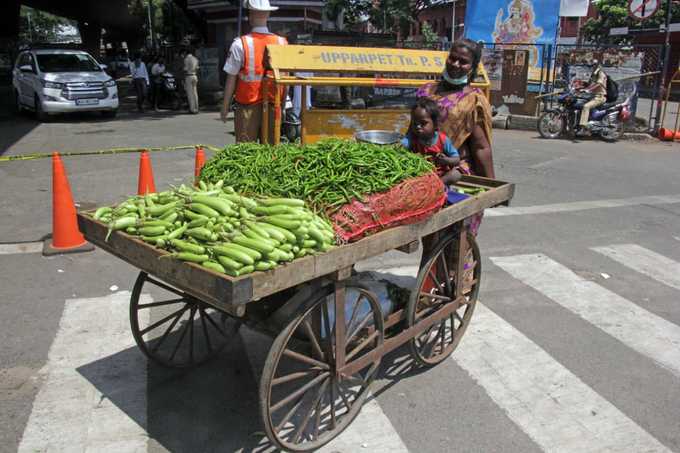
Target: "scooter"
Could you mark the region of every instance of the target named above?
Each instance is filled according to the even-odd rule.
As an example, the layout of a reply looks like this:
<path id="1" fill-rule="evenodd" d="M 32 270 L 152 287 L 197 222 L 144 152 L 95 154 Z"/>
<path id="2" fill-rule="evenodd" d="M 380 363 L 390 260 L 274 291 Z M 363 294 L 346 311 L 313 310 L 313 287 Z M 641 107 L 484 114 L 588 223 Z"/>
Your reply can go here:
<path id="1" fill-rule="evenodd" d="M 178 83 L 173 74 L 166 71 L 161 74 L 160 89 L 158 93 L 159 99 L 157 104 L 160 108 L 164 106 L 178 111 L 181 108 L 182 102 Z"/>

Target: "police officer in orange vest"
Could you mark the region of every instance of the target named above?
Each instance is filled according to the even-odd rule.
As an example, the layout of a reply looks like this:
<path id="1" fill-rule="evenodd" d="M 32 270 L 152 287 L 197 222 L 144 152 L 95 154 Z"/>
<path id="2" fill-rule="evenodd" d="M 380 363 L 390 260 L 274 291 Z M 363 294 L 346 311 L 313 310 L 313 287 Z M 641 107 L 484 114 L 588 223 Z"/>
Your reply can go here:
<path id="1" fill-rule="evenodd" d="M 265 72 L 265 52 L 267 44 L 287 44 L 286 39 L 270 32 L 267 26 L 267 21 L 271 11 L 275 11 L 279 7 L 272 7 L 268 0 L 245 0 L 245 6 L 248 10 L 248 14 L 251 32 L 235 39 L 232 43 L 228 57 L 223 69 L 227 74 L 224 92 L 224 99 L 221 111 L 221 120 L 226 123 L 231 100 L 234 95 L 236 103 L 234 117 L 236 142 L 253 142 L 258 140 L 262 123 L 262 112 L 263 96 L 262 85 Z M 273 93 L 269 93 L 269 99 L 273 100 Z M 275 108 L 270 108 L 269 113 L 273 114 Z M 271 118 L 269 124 L 274 124 Z"/>

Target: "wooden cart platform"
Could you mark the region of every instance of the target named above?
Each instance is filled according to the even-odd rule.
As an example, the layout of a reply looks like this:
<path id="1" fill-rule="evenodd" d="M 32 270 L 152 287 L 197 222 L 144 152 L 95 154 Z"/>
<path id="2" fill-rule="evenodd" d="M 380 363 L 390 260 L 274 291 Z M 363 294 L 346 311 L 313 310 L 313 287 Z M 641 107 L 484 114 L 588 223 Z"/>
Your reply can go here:
<path id="1" fill-rule="evenodd" d="M 458 186 L 487 190 L 442 209 L 421 222 L 391 228 L 319 255 L 300 258 L 271 270 L 234 278 L 214 272 L 197 265 L 172 259 L 159 259 L 168 253 L 122 232 L 114 232 L 106 242 L 107 226 L 82 213 L 78 215 L 80 229 L 89 241 L 141 270 L 133 288 L 130 304 L 131 329 L 137 345 L 148 358 L 164 366 L 178 368 L 196 366 L 216 356 L 233 338 L 242 323 L 275 336 L 260 378 L 260 411 L 263 427 L 272 444 L 286 451 L 306 452 L 315 450 L 340 434 L 358 414 L 385 355 L 408 343 L 415 366 L 429 367 L 440 363 L 453 353 L 470 323 L 477 299 L 481 276 L 481 257 L 474 237 L 464 228 L 464 220 L 488 208 L 508 203 L 514 193 L 514 185 L 505 182 L 477 177 L 464 176 Z M 394 249 L 412 253 L 423 240 L 423 254 L 414 287 L 408 291 L 408 299 L 388 312 L 384 311 L 375 293 L 350 277 L 355 263 Z M 146 284 L 155 286 L 154 302 L 145 301 L 141 296 Z"/>
<path id="2" fill-rule="evenodd" d="M 213 305 L 217 308 L 238 316 L 244 311 L 239 306 L 310 280 L 326 276 L 347 268 L 358 262 L 381 254 L 393 249 L 407 247 L 421 238 L 441 230 L 485 209 L 508 203 L 514 193 L 514 185 L 496 180 L 471 176 L 463 176 L 460 187 L 484 187 L 487 191 L 442 209 L 429 218 L 419 223 L 391 228 L 352 243 L 338 247 L 324 254 L 301 258 L 266 272 L 259 272 L 236 278 L 210 271 L 198 265 L 168 259 L 163 261 L 157 258 L 168 253 L 152 246 L 133 236 L 120 232 L 112 234 L 108 242 L 104 240 L 108 231 L 106 225 L 85 215 L 78 214 L 78 225 L 88 241 L 136 267 L 200 299 Z"/>

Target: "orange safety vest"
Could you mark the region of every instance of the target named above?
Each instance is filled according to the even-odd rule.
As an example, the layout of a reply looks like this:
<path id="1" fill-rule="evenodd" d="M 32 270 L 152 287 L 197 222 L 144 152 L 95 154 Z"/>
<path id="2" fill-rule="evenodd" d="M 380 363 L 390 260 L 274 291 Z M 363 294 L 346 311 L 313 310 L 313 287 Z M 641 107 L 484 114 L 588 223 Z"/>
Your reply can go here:
<path id="1" fill-rule="evenodd" d="M 277 44 L 282 45 L 287 44 L 287 39 L 274 34 L 251 33 L 241 37 L 244 51 L 244 62 L 243 66 L 239 72 L 237 82 L 235 93 L 236 102 L 247 105 L 261 102 L 263 98 L 262 91 L 262 86 L 264 75 L 271 75 L 271 71 L 265 71 L 264 64 L 264 57 L 267 44 Z M 274 101 L 274 93 L 273 90 L 269 92 L 269 100 Z M 283 96 L 283 88 L 282 86 L 280 96 Z"/>

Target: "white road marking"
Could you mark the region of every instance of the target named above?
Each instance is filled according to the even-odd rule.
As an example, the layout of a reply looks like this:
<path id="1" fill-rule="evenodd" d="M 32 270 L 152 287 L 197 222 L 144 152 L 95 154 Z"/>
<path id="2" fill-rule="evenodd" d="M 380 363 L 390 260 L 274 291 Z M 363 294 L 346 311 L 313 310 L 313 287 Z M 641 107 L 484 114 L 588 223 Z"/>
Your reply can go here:
<path id="1" fill-rule="evenodd" d="M 483 387 L 498 406 L 546 452 L 573 453 L 590 452 L 671 452 L 666 447 L 554 359 L 545 351 L 486 307 L 478 303 L 469 330 L 452 358 L 463 368 Z"/>
<path id="2" fill-rule="evenodd" d="M 598 247 L 592 247 L 591 249 L 608 257 L 622 264 L 627 267 L 673 288 L 680 290 L 680 263 L 647 249 L 635 244 L 622 244 L 617 245 Z"/>
<path id="3" fill-rule="evenodd" d="M 514 207 L 491 209 L 485 210 L 485 216 L 493 217 L 500 216 L 528 215 L 533 214 L 557 213 L 596 209 L 641 205 L 654 205 L 680 203 L 680 193 L 673 195 L 646 196 L 623 199 L 612 199 L 572 202 L 518 207 Z"/>
<path id="4" fill-rule="evenodd" d="M 0 255 L 13 254 L 34 253 L 38 253 L 42 252 L 44 245 L 42 241 L 40 242 L 30 242 L 22 243 L 4 244 L 0 244 Z"/>
<path id="5" fill-rule="evenodd" d="M 375 399 L 369 395 L 358 416 L 342 434 L 328 444 L 316 451 L 320 453 L 355 453 L 361 451 L 365 451 L 373 453 L 408 453 L 408 450 L 388 418 L 384 413 Z M 258 386 L 266 357 L 271 340 L 266 339 L 260 334 L 241 327 L 240 334 Z M 267 342 L 267 348 L 263 348 L 262 342 Z"/>
<path id="6" fill-rule="evenodd" d="M 124 453 L 142 453 L 147 451 L 146 413 L 147 407 L 147 363 L 142 353 L 128 354 L 120 353 L 135 345 L 129 329 L 128 314 L 129 292 L 123 291 L 105 297 L 67 300 L 57 334 L 51 346 L 44 371 L 45 381 L 36 398 L 18 449 L 18 453 L 53 452 L 97 452 L 112 451 Z M 143 296 L 144 302 L 151 302 L 150 296 Z"/>
<path id="7" fill-rule="evenodd" d="M 585 280 L 564 266 L 541 254 L 531 254 L 505 257 L 490 257 L 493 262 L 517 279 L 537 290 L 560 305 L 576 314 L 638 352 L 650 358 L 680 378 L 680 327 L 646 310 L 624 298 L 593 282 Z"/>

